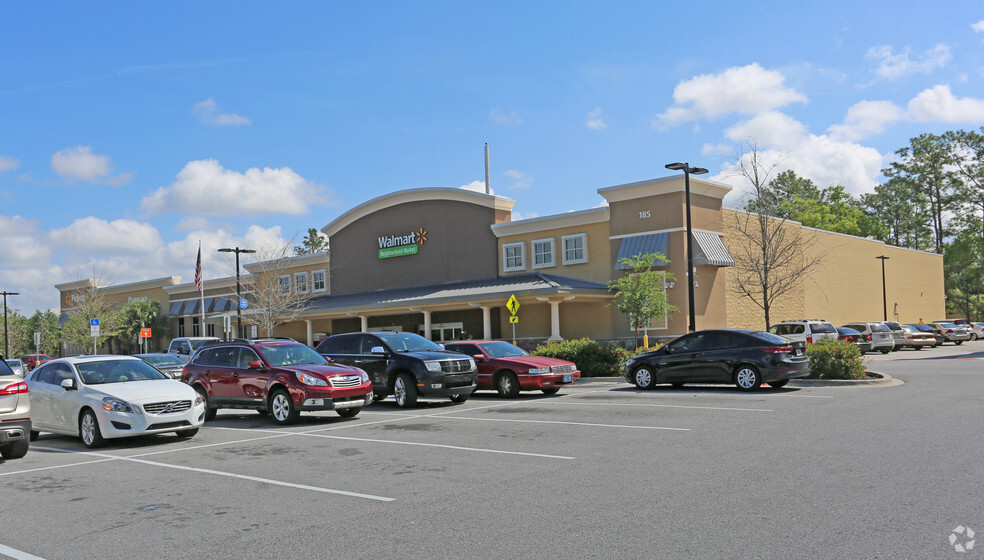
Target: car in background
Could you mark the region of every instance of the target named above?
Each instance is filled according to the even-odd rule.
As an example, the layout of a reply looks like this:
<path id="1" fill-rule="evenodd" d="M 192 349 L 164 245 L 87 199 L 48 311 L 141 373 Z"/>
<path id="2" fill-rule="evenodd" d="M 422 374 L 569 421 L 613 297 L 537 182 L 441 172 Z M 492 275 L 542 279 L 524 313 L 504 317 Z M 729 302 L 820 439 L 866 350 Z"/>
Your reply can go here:
<path id="1" fill-rule="evenodd" d="M 29 437 L 32 427 L 30 403 L 28 385 L 12 369 L 0 355 L 0 457 L 6 460 L 25 457 L 29 449 Z"/>
<path id="2" fill-rule="evenodd" d="M 895 321 L 884 321 L 883 323 L 892 331 L 894 343 L 893 351 L 897 351 L 905 346 L 906 338 L 906 334 L 901 325 Z"/>
<path id="3" fill-rule="evenodd" d="M 29 372 L 42 363 L 52 360 L 51 357 L 46 354 L 27 354 L 20 357 L 21 360 L 26 367 L 26 372 Z"/>
<path id="4" fill-rule="evenodd" d="M 834 340 L 838 339 L 838 334 L 835 327 L 831 323 L 821 320 L 793 320 L 791 321 L 784 321 L 773 325 L 769 328 L 769 332 L 793 340 L 800 341 L 810 344 L 826 339 Z"/>
<path id="5" fill-rule="evenodd" d="M 934 333 L 924 331 L 911 325 L 902 325 L 901 327 L 905 334 L 905 338 L 903 342 L 903 346 L 913 348 L 918 351 L 927 346 L 932 347 L 937 346 L 936 338 Z"/>
<path id="6" fill-rule="evenodd" d="M 959 326 L 953 323 L 945 321 L 935 321 L 930 324 L 937 327 L 943 335 L 945 342 L 952 342 L 956 345 L 959 345 L 971 338 L 969 331 L 966 327 Z"/>
<path id="7" fill-rule="evenodd" d="M 545 394 L 550 395 L 557 393 L 562 386 L 576 383 L 580 377 L 580 372 L 573 362 L 550 357 L 532 356 L 519 347 L 504 341 L 468 341 L 444 343 L 445 350 L 473 356 L 478 370 L 477 390 L 495 389 L 501 397 L 513 398 L 521 391 L 541 391 Z"/>
<path id="8" fill-rule="evenodd" d="M 33 371 L 27 379 L 31 400 L 33 426 L 30 438 L 35 439 L 41 431 L 79 437 L 86 448 L 102 446 L 106 439 L 173 432 L 180 437 L 193 437 L 203 424 L 206 410 L 205 401 L 189 386 L 169 378 L 146 362 L 132 356 L 96 355 L 62 358 L 44 363 Z"/>
<path id="9" fill-rule="evenodd" d="M 12 370 L 14 374 L 22 378 L 24 377 L 27 372 L 24 363 L 19 359 L 7 359 L 6 362 Z"/>
<path id="10" fill-rule="evenodd" d="M 167 352 L 174 353 L 184 356 L 188 359 L 203 345 L 207 342 L 213 342 L 221 340 L 216 337 L 179 337 L 171 340 Z"/>
<path id="11" fill-rule="evenodd" d="M 414 333 L 400 332 L 338 333 L 325 339 L 317 346 L 317 352 L 336 362 L 359 367 L 368 373 L 377 400 L 392 394 L 399 408 L 411 408 L 415 406 L 419 397 L 449 397 L 452 402 L 461 403 L 466 401 L 477 386 L 477 368 L 473 357 L 449 351 L 430 340 Z"/>
<path id="12" fill-rule="evenodd" d="M 734 329 L 716 329 L 693 332 L 675 339 L 657 350 L 635 356 L 627 362 L 623 377 L 640 389 L 652 389 L 656 384 L 668 383 L 675 387 L 688 383 L 733 383 L 742 391 L 756 391 L 763 382 L 780 389 L 791 379 L 807 377 L 809 373 L 809 359 L 805 354 L 805 341 L 794 341 L 768 332 Z"/>
<path id="13" fill-rule="evenodd" d="M 838 327 L 837 331 L 839 335 L 838 340 L 849 342 L 853 343 L 858 346 L 859 350 L 863 353 L 870 351 L 871 347 L 870 339 L 855 329 L 843 327 Z"/>
<path id="14" fill-rule="evenodd" d="M 946 340 L 941 330 L 933 325 L 920 323 L 915 324 L 908 324 L 907 326 L 913 327 L 922 332 L 931 334 L 934 336 L 935 342 L 934 347 L 941 345 Z"/>
<path id="15" fill-rule="evenodd" d="M 984 337 L 984 323 L 976 322 L 971 322 L 967 325 L 971 330 L 971 340 L 978 340 Z"/>
<path id="16" fill-rule="evenodd" d="M 134 356 L 150 364 L 172 379 L 180 380 L 182 375 L 182 371 L 188 360 L 182 355 L 174 353 L 147 353 L 145 354 L 136 354 Z"/>
<path id="17" fill-rule="evenodd" d="M 850 328 L 858 331 L 864 336 L 866 341 L 870 343 L 869 351 L 879 351 L 886 355 L 893 350 L 895 345 L 894 333 L 883 322 L 852 322 L 841 326 L 845 328 Z"/>
<path id="18" fill-rule="evenodd" d="M 343 417 L 355 417 L 363 407 L 372 402 L 372 386 L 366 373 L 360 368 L 331 363 L 308 346 L 291 340 L 270 339 L 266 340 L 239 340 L 211 342 L 201 347 L 184 368 L 181 381 L 191 386 L 206 403 L 206 420 L 213 420 L 218 408 L 253 409 L 269 413 L 275 422 L 282 425 L 296 423 L 301 411 L 322 411 L 333 410 Z"/>

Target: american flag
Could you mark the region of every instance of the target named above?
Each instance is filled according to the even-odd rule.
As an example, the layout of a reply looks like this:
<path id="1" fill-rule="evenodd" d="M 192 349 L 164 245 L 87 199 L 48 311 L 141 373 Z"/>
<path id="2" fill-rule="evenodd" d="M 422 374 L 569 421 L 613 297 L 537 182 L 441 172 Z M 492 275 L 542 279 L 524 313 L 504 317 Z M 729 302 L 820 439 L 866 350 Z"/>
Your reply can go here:
<path id="1" fill-rule="evenodd" d="M 201 246 L 199 246 L 195 272 L 195 283 L 196 287 L 200 292 L 203 291 L 202 277 L 201 254 Z"/>

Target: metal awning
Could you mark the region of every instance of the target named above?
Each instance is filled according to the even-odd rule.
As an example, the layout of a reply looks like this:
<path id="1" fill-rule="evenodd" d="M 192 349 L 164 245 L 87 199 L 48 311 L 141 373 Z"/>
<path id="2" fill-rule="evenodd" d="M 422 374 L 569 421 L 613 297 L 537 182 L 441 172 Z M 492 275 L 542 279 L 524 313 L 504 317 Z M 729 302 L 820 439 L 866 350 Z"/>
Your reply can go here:
<path id="1" fill-rule="evenodd" d="M 711 265 L 721 267 L 733 267 L 735 263 L 732 257 L 723 243 L 719 235 L 713 233 L 693 231 L 694 250 L 693 261 L 695 265 Z"/>
<path id="2" fill-rule="evenodd" d="M 667 252 L 669 232 L 646 234 L 622 238 L 617 256 L 615 262 L 615 270 L 628 270 L 629 268 L 622 263 L 622 259 L 631 258 L 637 255 L 651 253 L 659 253 L 666 257 Z"/>

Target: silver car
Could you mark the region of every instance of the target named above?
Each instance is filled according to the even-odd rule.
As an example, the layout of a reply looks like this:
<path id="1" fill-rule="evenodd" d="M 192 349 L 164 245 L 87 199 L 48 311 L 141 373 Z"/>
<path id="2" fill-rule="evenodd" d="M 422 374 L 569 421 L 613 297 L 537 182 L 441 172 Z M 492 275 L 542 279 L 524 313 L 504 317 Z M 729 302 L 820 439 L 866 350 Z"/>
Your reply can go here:
<path id="1" fill-rule="evenodd" d="M 29 447 L 29 436 L 31 432 L 30 405 L 27 385 L 0 356 L 0 455 L 6 460 L 25 457 Z"/>
<path id="2" fill-rule="evenodd" d="M 26 368 L 23 363 L 20 359 L 7 359 L 6 361 L 10 368 L 13 370 L 14 374 L 22 378 L 25 377 Z"/>
<path id="3" fill-rule="evenodd" d="M 931 325 L 937 327 L 944 336 L 944 342 L 952 342 L 956 345 L 959 345 L 966 341 L 971 339 L 971 335 L 967 327 L 944 321 L 934 321 Z"/>
<path id="4" fill-rule="evenodd" d="M 855 322 L 842 325 L 843 328 L 851 328 L 860 332 L 866 341 L 870 341 L 871 344 L 870 351 L 879 351 L 886 355 L 895 348 L 895 339 L 893 331 L 882 322 Z"/>

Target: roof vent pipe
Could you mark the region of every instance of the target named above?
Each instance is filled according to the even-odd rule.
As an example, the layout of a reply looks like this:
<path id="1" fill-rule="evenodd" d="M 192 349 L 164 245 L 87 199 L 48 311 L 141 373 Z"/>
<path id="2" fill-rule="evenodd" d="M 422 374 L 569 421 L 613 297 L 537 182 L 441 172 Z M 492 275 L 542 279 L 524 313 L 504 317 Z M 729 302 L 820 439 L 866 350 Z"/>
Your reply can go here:
<path id="1" fill-rule="evenodd" d="M 486 141 L 484 150 L 485 160 L 485 192 L 487 195 L 491 195 L 490 173 L 489 154 L 489 149 L 488 144 Z"/>

